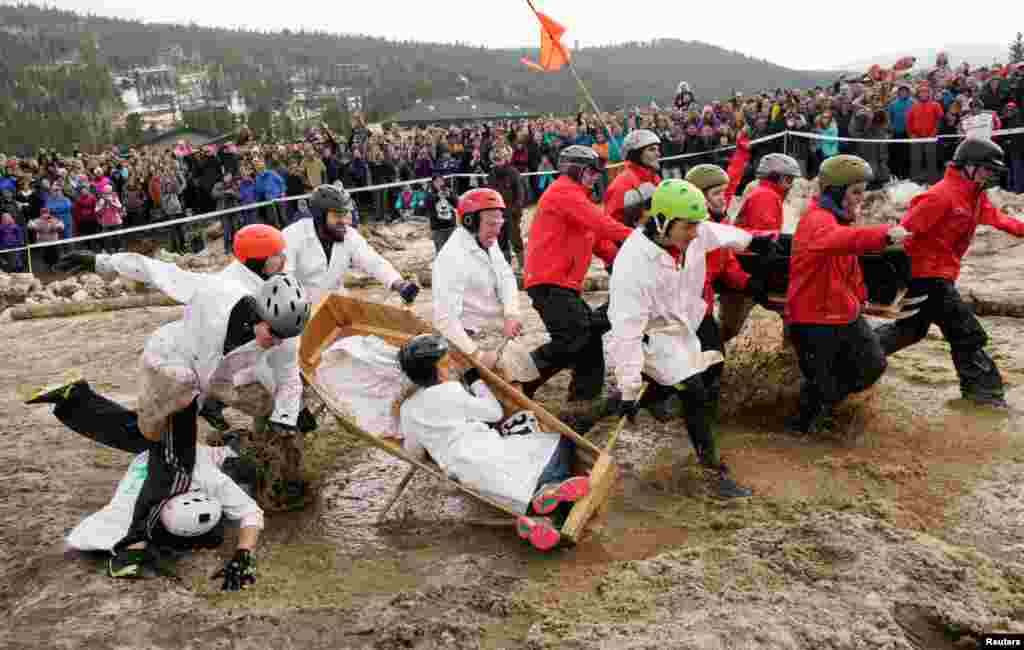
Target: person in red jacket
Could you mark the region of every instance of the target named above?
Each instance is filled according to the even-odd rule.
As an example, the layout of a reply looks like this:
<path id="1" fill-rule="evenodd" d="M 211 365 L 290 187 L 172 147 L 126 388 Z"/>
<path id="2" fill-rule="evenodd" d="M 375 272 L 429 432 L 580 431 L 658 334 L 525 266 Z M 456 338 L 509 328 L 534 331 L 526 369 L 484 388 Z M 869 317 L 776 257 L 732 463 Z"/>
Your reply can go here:
<path id="1" fill-rule="evenodd" d="M 782 229 L 784 216 L 783 205 L 786 196 L 797 178 L 802 177 L 800 166 L 794 158 L 784 154 L 772 153 L 761 158 L 755 174 L 759 180 L 758 185 L 744 202 L 737 217 L 736 225 L 749 231 L 760 230 L 769 230 L 778 231 Z"/>
<path id="2" fill-rule="evenodd" d="M 710 315 L 713 309 L 715 290 L 727 289 L 720 297 L 720 333 L 722 346 L 733 338 L 741 331 L 754 303 L 748 295 L 764 301 L 766 293 L 765 285 L 762 279 L 753 277 L 743 270 L 731 248 L 715 248 L 707 254 L 704 296 Z M 730 176 L 720 167 L 709 164 L 701 164 L 690 169 L 685 179 L 701 189 L 707 201 L 710 217 L 719 224 L 724 220 L 726 207 L 726 190 L 730 183 Z"/>
<path id="3" fill-rule="evenodd" d="M 864 201 L 867 184 L 873 176 L 870 165 L 858 156 L 838 155 L 827 159 L 821 166 L 818 177 L 822 189 L 817 201 L 800 219 L 793 239 L 785 317 L 804 379 L 801 386 L 799 415 L 787 421 L 787 430 L 803 433 L 813 432 L 832 407 L 851 394 L 865 390 L 880 378 L 886 367 L 886 360 L 878 338 L 861 313 L 861 306 L 867 297 L 858 255 L 879 250 L 907 238 L 907 230 L 900 226 L 853 227 Z"/>
<path id="4" fill-rule="evenodd" d="M 605 375 L 602 336 L 610 327 L 606 314 L 597 314 L 581 297 L 583 281 L 595 253 L 610 266 L 617 250 L 616 243 L 624 241 L 633 231 L 605 214 L 590 199 L 591 189 L 602 173 L 600 159 L 593 149 L 579 144 L 564 148 L 559 157 L 559 178 L 545 191 L 538 205 L 531 227 L 527 247 L 524 285 L 551 338 L 550 342 L 530 352 L 527 361 L 520 365 L 528 370 L 520 377 L 510 379 L 524 383 L 523 392 L 530 397 L 547 380 L 562 369 L 572 368 L 574 376 L 569 390 L 570 414 L 582 414 L 601 393 Z"/>
<path id="5" fill-rule="evenodd" d="M 942 105 L 933 98 L 931 88 L 925 83 L 918 88 L 917 101 L 910 109 L 907 119 L 907 130 L 909 138 L 933 138 L 937 135 L 939 125 L 945 115 Z M 919 142 L 910 144 L 911 174 L 912 179 L 929 183 L 935 182 L 938 174 L 937 156 L 938 150 L 938 142 Z"/>
<path id="6" fill-rule="evenodd" d="M 902 226 L 914 235 L 905 248 L 911 259 L 910 297 L 928 295 L 917 315 L 879 327 L 878 332 L 885 354 L 890 355 L 923 339 L 932 323 L 937 324 L 951 347 L 951 356 L 959 378 L 962 396 L 976 403 L 1006 407 L 1002 377 L 991 358 L 984 350 L 988 337 L 982 325 L 963 301 L 955 286 L 960 270 L 960 265 L 979 224 L 989 225 L 1019 237 L 1024 237 L 1024 223 L 1010 217 L 993 206 L 984 191 L 1005 169 L 1002 149 L 991 140 L 968 138 L 958 147 L 943 180 L 913 200 L 909 211 L 902 221 Z"/>
<path id="7" fill-rule="evenodd" d="M 82 236 L 100 233 L 100 226 L 96 212 L 97 198 L 87 187 L 82 189 L 72 208 L 72 214 L 75 233 Z M 96 250 L 100 248 L 100 243 L 96 241 L 90 241 L 85 244 L 87 248 Z"/>
<path id="8" fill-rule="evenodd" d="M 605 210 L 608 215 L 620 222 L 624 223 L 624 197 L 627 191 L 633 190 L 646 183 L 656 186 L 662 181 L 659 174 L 660 138 L 652 131 L 645 129 L 639 129 L 631 132 L 625 137 L 622 147 L 626 161 L 623 169 L 612 182 L 605 193 Z"/>

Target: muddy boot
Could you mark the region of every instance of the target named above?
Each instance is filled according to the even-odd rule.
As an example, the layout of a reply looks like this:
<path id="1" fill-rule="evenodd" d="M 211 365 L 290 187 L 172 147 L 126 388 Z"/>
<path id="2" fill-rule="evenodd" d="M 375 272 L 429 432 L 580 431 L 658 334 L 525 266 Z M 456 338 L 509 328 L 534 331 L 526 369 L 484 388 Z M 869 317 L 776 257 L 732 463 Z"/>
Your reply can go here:
<path id="1" fill-rule="evenodd" d="M 717 468 L 709 468 L 713 475 L 712 478 L 716 496 L 723 499 L 743 498 L 752 496 L 752 491 L 739 485 L 732 479 L 728 467 L 723 463 L 719 463 Z"/>
<path id="2" fill-rule="evenodd" d="M 653 418 L 658 421 L 664 423 L 682 417 L 684 406 L 681 398 L 676 391 L 671 391 L 663 394 L 661 398 L 651 403 L 644 404 L 642 399 L 641 406 L 647 409 Z"/>
<path id="3" fill-rule="evenodd" d="M 975 404 L 1005 409 L 1009 406 L 1005 400 L 1005 390 L 1001 375 L 994 362 L 984 350 L 979 348 L 962 348 L 958 347 L 952 349 L 951 354 L 955 368 L 960 378 L 961 392 L 963 398 Z"/>
<path id="4" fill-rule="evenodd" d="M 79 379 L 74 381 L 57 385 L 53 385 L 45 387 L 36 392 L 31 398 L 25 401 L 26 405 L 47 403 L 58 405 L 72 398 L 75 392 L 80 389 L 88 387 L 87 381 Z"/>
<path id="5" fill-rule="evenodd" d="M 824 428 L 827 412 L 829 411 L 821 401 L 809 394 L 806 387 L 801 389 L 800 398 L 800 405 L 798 414 L 787 418 L 784 425 L 786 433 L 797 435 L 805 435 L 819 432 Z"/>
<path id="6" fill-rule="evenodd" d="M 584 400 L 568 402 L 566 409 L 558 414 L 558 419 L 578 433 L 583 435 L 590 431 L 603 416 L 604 408 L 604 401 L 598 400 L 598 404 Z"/>

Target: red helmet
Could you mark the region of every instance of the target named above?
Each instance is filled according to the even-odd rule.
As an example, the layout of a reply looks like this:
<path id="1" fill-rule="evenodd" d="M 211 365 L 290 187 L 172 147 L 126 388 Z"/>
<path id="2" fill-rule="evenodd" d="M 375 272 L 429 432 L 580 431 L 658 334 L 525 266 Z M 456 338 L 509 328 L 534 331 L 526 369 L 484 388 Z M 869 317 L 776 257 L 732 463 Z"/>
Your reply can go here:
<path id="1" fill-rule="evenodd" d="M 240 262 L 244 263 L 251 259 L 266 259 L 284 252 L 285 248 L 285 240 L 280 230 L 271 226 L 263 224 L 253 224 L 241 228 L 235 235 L 233 247 L 234 255 Z"/>
<path id="2" fill-rule="evenodd" d="M 468 191 L 460 197 L 457 209 L 457 215 L 461 223 L 471 229 L 475 229 L 479 223 L 472 217 L 481 211 L 495 209 L 505 209 L 506 205 L 500 193 L 492 189 L 486 188 L 479 188 Z M 468 215 L 470 219 L 466 220 Z"/>

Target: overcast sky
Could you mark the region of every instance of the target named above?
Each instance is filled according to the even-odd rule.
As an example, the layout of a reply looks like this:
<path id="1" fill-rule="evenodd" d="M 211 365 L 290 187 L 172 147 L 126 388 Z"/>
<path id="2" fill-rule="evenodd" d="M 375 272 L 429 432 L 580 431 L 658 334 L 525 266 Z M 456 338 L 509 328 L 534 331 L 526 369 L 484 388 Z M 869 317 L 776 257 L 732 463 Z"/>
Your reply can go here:
<path id="1" fill-rule="evenodd" d="M 537 0 L 536 7 L 567 26 L 566 43 L 571 46 L 578 40 L 584 46 L 663 37 L 699 40 L 797 69 L 820 69 L 891 53 L 955 43 L 995 43 L 1008 45 L 1018 29 L 1024 29 L 1024 5 L 1018 0 L 993 0 L 976 5 L 956 3 L 943 10 L 939 4 L 914 0 L 860 0 L 852 3 L 818 2 L 648 0 L 634 3 L 622 0 Z M 537 46 L 539 27 L 524 0 L 145 0 L 50 0 L 61 8 L 152 21 L 194 22 L 205 25 L 253 27 L 263 29 L 314 27 L 334 32 L 365 33 L 391 38 L 449 42 L 460 41 L 499 47 Z"/>

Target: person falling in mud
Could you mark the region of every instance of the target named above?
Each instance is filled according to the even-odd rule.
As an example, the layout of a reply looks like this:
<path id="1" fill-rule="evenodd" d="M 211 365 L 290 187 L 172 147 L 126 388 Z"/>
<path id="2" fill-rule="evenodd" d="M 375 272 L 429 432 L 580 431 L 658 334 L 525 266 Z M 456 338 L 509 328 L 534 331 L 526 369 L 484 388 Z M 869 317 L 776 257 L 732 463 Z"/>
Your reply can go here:
<path id="1" fill-rule="evenodd" d="M 543 433 L 538 430 L 535 417 L 528 411 L 513 415 L 497 429 L 488 426 L 504 419 L 502 407 L 474 367 L 463 373 L 462 383 L 448 381 L 448 342 L 438 335 L 420 335 L 407 342 L 399 351 L 398 360 L 406 379 L 412 383 L 395 402 L 394 411 L 399 420 L 406 451 L 418 458 L 428 454 L 446 474 L 521 513 L 517 523 L 518 535 L 540 550 L 549 550 L 560 542 L 560 533 L 555 518 L 565 518 L 566 505 L 589 494 L 589 477 L 571 476 L 570 465 L 575 449 L 574 442 L 555 433 Z"/>
<path id="2" fill-rule="evenodd" d="M 136 501 L 128 530 L 114 546 L 108 569 L 110 577 L 133 577 L 144 571 L 149 543 L 159 540 L 159 517 L 168 500 L 189 490 L 196 464 L 197 414 L 203 401 L 214 396 L 255 416 L 267 416 L 273 408 L 272 391 L 287 389 L 273 384 L 260 371 L 272 350 L 284 340 L 299 336 L 309 317 L 310 307 L 300 284 L 292 277 L 282 274 L 271 276 L 255 296 L 226 279 L 197 291 L 187 305 L 182 319 L 163 326 L 148 338 L 142 354 L 138 412 L 132 412 L 94 393 L 84 379 L 40 391 L 27 404 L 55 404 L 54 415 L 69 428 L 101 443 L 121 449 L 125 444 L 140 445 L 139 436 L 149 440 L 147 474 Z M 244 536 L 226 571 L 246 573 L 251 565 L 255 529 Z"/>
<path id="3" fill-rule="evenodd" d="M 621 414 L 634 417 L 642 405 L 662 420 L 683 415 L 689 436 L 698 457 L 722 498 L 749 496 L 750 491 L 735 484 L 719 455 L 715 433 L 723 359 L 718 327 L 704 298 L 708 251 L 725 246 L 736 249 L 759 248 L 775 246 L 770 237 L 757 237 L 741 229 L 708 221 L 707 201 L 698 187 L 684 180 L 665 180 L 654 191 L 649 210 L 619 251 L 610 284 L 609 320 L 612 328 L 606 342 L 606 354 L 615 379 Z M 642 404 L 638 402 L 646 375 L 648 385 Z"/>
<path id="4" fill-rule="evenodd" d="M 1018 237 L 1024 237 L 1024 223 L 1010 217 L 993 206 L 985 192 L 1006 169 L 1003 149 L 989 139 L 968 138 L 958 147 L 943 180 L 913 200 L 909 211 L 900 224 L 913 235 L 904 248 L 911 260 L 910 297 L 928 296 L 919 312 L 911 317 L 879 327 L 877 331 L 882 347 L 887 357 L 925 338 L 932 323 L 937 324 L 949 344 L 953 363 L 959 378 L 962 397 L 974 403 L 1006 408 L 1005 390 L 999 370 L 984 348 L 988 340 L 987 334 L 969 306 L 965 305 L 955 285 L 960 272 L 962 259 L 971 243 L 978 225 L 989 225 Z"/>
<path id="5" fill-rule="evenodd" d="M 833 407 L 851 394 L 865 390 L 876 382 L 886 369 L 886 361 L 877 337 L 860 311 L 867 297 L 858 256 L 900 243 L 910 235 L 903 226 L 882 225 L 861 227 L 852 226 L 860 214 L 867 186 L 873 175 L 871 166 L 864 159 L 850 155 L 837 155 L 822 162 L 818 178 L 822 189 L 817 201 L 801 218 L 793 238 L 787 299 L 784 317 L 797 353 L 803 380 L 801 387 L 799 413 L 786 422 L 787 431 L 811 434 L 827 421 Z"/>

